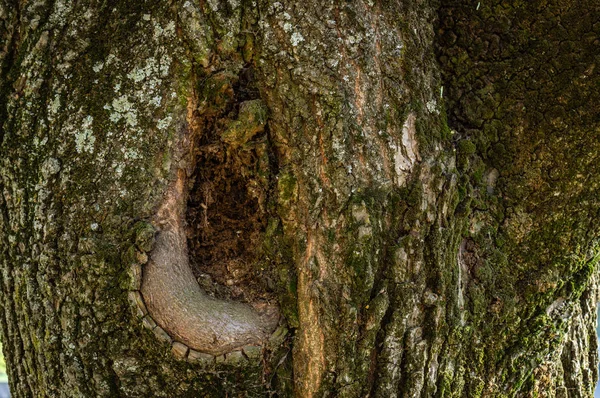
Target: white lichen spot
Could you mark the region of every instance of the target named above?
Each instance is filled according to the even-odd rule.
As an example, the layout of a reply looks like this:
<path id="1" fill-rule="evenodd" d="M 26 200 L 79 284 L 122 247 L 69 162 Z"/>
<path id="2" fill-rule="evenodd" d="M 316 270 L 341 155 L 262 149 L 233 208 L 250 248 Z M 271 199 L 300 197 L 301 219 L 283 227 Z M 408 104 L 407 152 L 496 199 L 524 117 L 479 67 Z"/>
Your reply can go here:
<path id="1" fill-rule="evenodd" d="M 291 23 L 287 22 L 283 25 L 283 27 L 284 31 L 288 33 L 292 31 L 293 29 L 293 25 Z"/>
<path id="2" fill-rule="evenodd" d="M 172 61 L 171 57 L 167 54 L 165 54 L 161 57 L 160 62 L 160 67 L 159 67 L 161 75 L 165 77 L 169 74 L 170 66 Z"/>
<path id="3" fill-rule="evenodd" d="M 154 24 L 154 31 L 153 36 L 154 40 L 156 40 L 160 38 L 163 34 L 164 31 L 162 27 L 156 21 Z"/>
<path id="4" fill-rule="evenodd" d="M 159 130 L 163 130 L 167 128 L 170 124 L 172 120 L 172 117 L 170 116 L 166 116 L 165 118 L 161 119 L 157 122 L 157 127 Z"/>
<path id="5" fill-rule="evenodd" d="M 57 174 L 60 170 L 60 165 L 59 161 L 55 158 L 47 158 L 43 163 L 41 169 L 42 174 L 45 179 L 46 179 L 51 176 Z"/>
<path id="6" fill-rule="evenodd" d="M 137 124 L 137 114 L 133 112 L 127 112 L 124 116 L 126 124 L 130 126 L 131 127 L 135 127 Z"/>
<path id="7" fill-rule="evenodd" d="M 50 24 L 53 25 L 66 20 L 66 15 L 70 10 L 73 7 L 72 2 L 56 1 L 54 4 L 54 9 L 53 9 L 49 19 Z"/>
<path id="8" fill-rule="evenodd" d="M 109 119 L 113 122 L 117 122 L 123 118 L 127 124 L 132 127 L 137 126 L 137 113 L 132 104 L 128 99 L 126 95 L 117 98 L 112 101 L 112 108 L 114 112 L 110 114 Z"/>
<path id="9" fill-rule="evenodd" d="M 56 114 L 58 111 L 60 107 L 61 102 L 60 101 L 60 97 L 58 93 L 54 95 L 54 99 L 50 102 L 50 109 L 51 113 Z"/>
<path id="10" fill-rule="evenodd" d="M 90 229 L 93 231 L 97 231 L 99 228 L 99 224 L 97 223 L 93 223 L 90 225 Z"/>
<path id="11" fill-rule="evenodd" d="M 163 36 L 173 36 L 175 32 L 175 22 L 171 21 L 163 28 L 159 23 L 155 22 L 154 23 L 154 29 L 153 38 L 156 40 Z"/>
<path id="12" fill-rule="evenodd" d="M 124 113 L 130 109 L 131 109 L 132 105 L 129 101 L 126 95 L 123 95 L 119 97 L 112 100 L 112 107 L 109 107 L 109 109 L 113 109 L 120 114 L 120 113 Z M 119 116 L 117 120 L 121 118 L 123 116 Z"/>
<path id="13" fill-rule="evenodd" d="M 113 100 L 112 105 L 115 111 L 122 113 L 126 112 L 132 108 L 132 104 L 129 101 L 126 95 L 124 95 L 120 97 Z"/>
<path id="14" fill-rule="evenodd" d="M 162 97 L 158 96 L 154 96 L 150 101 L 151 104 L 157 107 L 161 105 L 162 99 Z"/>
<path id="15" fill-rule="evenodd" d="M 97 73 L 103 69 L 104 65 L 104 63 L 102 62 L 98 62 L 92 67 L 93 71 Z"/>
<path id="16" fill-rule="evenodd" d="M 107 58 L 106 59 L 105 65 L 109 65 L 116 59 L 117 59 L 115 55 L 113 54 L 109 54 Z"/>
<path id="17" fill-rule="evenodd" d="M 71 50 L 70 49 L 64 57 L 64 60 L 68 62 L 72 61 L 73 60 L 77 57 L 78 53 L 75 51 Z"/>
<path id="18" fill-rule="evenodd" d="M 123 165 L 119 164 L 115 166 L 115 174 L 118 176 L 116 177 L 121 177 L 123 172 Z"/>
<path id="19" fill-rule="evenodd" d="M 125 151 L 124 156 L 125 159 L 132 159 L 134 160 L 139 158 L 139 153 L 133 149 L 131 148 L 130 148 Z"/>
<path id="20" fill-rule="evenodd" d="M 302 42 L 305 40 L 301 33 L 297 32 L 294 32 L 291 36 L 291 42 L 292 46 L 296 47 L 297 46 Z"/>
<path id="21" fill-rule="evenodd" d="M 143 20 L 148 21 L 150 21 L 151 17 L 151 15 L 149 14 L 145 14 L 142 16 Z"/>
<path id="22" fill-rule="evenodd" d="M 33 224 L 35 232 L 36 231 L 41 231 L 43 227 L 44 223 L 43 225 L 39 220 L 35 219 Z M 40 256 L 40 258 L 47 257 L 45 256 Z"/>
<path id="23" fill-rule="evenodd" d="M 94 137 L 92 127 L 93 117 L 88 115 L 83 119 L 81 131 L 75 134 L 75 143 L 77 152 L 80 153 L 84 152 L 93 153 L 94 145 L 96 138 Z"/>
<path id="24" fill-rule="evenodd" d="M 217 12 L 219 9 L 219 1 L 217 0 L 209 0 L 208 3 L 210 7 L 213 12 Z"/>
<path id="25" fill-rule="evenodd" d="M 426 107 L 429 113 L 432 113 L 439 114 L 439 111 L 437 107 L 437 103 L 434 98 L 426 103 Z"/>
<path id="26" fill-rule="evenodd" d="M 174 21 L 170 21 L 165 28 L 165 32 L 171 35 L 173 35 L 175 32 L 175 28 L 176 26 Z"/>
<path id="27" fill-rule="evenodd" d="M 139 68 L 134 69 L 134 70 L 127 74 L 127 77 L 137 83 L 141 81 L 146 78 L 146 76 L 145 69 Z"/>
<path id="28" fill-rule="evenodd" d="M 109 116 L 109 120 L 114 123 L 115 123 L 122 119 L 122 115 L 119 113 L 111 113 Z"/>

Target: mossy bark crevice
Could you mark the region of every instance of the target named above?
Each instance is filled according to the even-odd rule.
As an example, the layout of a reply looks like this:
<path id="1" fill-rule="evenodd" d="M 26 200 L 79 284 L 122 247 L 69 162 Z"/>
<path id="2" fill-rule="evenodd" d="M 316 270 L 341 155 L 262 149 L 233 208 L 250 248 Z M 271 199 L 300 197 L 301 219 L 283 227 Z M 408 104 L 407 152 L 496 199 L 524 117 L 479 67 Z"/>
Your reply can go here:
<path id="1" fill-rule="evenodd" d="M 595 338 L 588 338 L 593 332 L 598 289 L 596 281 L 599 226 L 598 214 L 600 181 L 598 163 L 599 109 L 597 47 L 600 33 L 597 22 L 600 12 L 597 2 L 545 1 L 520 2 L 486 1 L 475 7 L 460 1 L 446 1 L 441 4 L 438 27 L 438 55 L 442 70 L 449 121 L 457 154 L 457 166 L 461 176 L 461 208 L 468 218 L 466 251 L 473 266 L 465 267 L 471 279 L 464 292 L 468 333 L 474 341 L 482 341 L 465 348 L 467 372 L 482 373 L 482 381 L 467 380 L 464 387 L 473 396 L 496 394 L 511 396 L 543 392 L 544 396 L 591 396 L 597 367 L 589 362 L 586 353 L 596 351 Z M 575 377 L 559 371 L 567 357 L 587 369 Z M 460 394 L 462 387 L 452 386 L 452 394 Z M 575 336 L 572 330 L 579 330 L 583 335 Z"/>

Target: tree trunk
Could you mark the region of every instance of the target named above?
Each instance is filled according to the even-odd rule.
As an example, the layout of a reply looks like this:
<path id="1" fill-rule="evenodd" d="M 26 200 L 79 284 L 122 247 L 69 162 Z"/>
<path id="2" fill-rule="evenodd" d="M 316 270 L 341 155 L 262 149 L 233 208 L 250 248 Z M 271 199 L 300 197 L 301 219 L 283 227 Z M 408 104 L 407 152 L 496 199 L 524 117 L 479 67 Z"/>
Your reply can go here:
<path id="1" fill-rule="evenodd" d="M 231 0 L 69 2 L 4 0 L 0 2 L 0 185 L 1 333 L 13 396 L 78 396 L 519 397 L 591 397 L 596 379 L 596 317 L 600 187 L 599 6 L 595 0 L 499 1 L 324 1 L 282 2 Z"/>

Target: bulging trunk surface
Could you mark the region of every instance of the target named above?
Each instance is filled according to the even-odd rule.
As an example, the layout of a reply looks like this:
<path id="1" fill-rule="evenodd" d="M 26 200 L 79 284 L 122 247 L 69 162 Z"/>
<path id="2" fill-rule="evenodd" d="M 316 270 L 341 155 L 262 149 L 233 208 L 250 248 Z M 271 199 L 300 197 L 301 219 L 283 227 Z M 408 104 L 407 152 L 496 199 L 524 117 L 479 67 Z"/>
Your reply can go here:
<path id="1" fill-rule="evenodd" d="M 294 2 L 246 1 L 6 1 L 0 1 L 0 305 L 0 328 L 13 396 L 97 396 L 498 397 L 591 397 L 596 378 L 596 319 L 600 181 L 599 6 L 595 0 L 571 1 L 313 1 Z"/>

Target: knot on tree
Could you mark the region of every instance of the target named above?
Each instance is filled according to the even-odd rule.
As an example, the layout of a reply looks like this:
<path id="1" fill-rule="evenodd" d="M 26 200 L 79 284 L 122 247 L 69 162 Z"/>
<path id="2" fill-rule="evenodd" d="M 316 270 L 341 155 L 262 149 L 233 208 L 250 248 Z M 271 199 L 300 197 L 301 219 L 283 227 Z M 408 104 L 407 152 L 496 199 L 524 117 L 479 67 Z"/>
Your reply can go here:
<path id="1" fill-rule="evenodd" d="M 243 70 L 239 75 L 220 73 L 207 77 L 188 106 L 188 131 L 180 138 L 183 161 L 173 173 L 177 175 L 171 183 L 153 222 L 158 229 L 154 247 L 143 270 L 141 297 L 152 320 L 174 341 L 173 351 L 185 357 L 187 347 L 195 352 L 217 355 L 243 350 L 246 356 L 267 342 L 279 322 L 279 310 L 275 304 L 269 278 L 260 274 L 268 267 L 259 261 L 260 251 L 267 222 L 266 202 L 268 198 L 272 163 L 269 159 L 269 147 L 266 131 L 267 109 L 252 88 L 248 71 Z"/>

